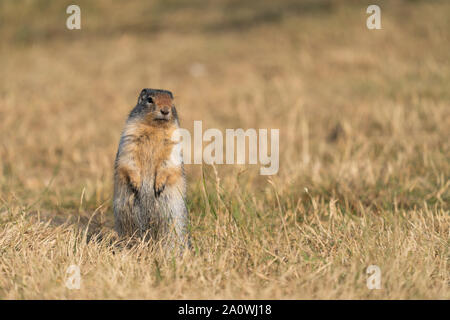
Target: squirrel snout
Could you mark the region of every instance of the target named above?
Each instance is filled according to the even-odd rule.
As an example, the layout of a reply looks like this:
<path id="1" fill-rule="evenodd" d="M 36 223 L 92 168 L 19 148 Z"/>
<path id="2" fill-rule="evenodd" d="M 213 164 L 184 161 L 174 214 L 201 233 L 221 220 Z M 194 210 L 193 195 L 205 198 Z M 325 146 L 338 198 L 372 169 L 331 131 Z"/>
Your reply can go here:
<path id="1" fill-rule="evenodd" d="M 162 115 L 166 116 L 167 115 L 171 112 L 170 111 L 169 107 L 162 107 L 160 111 Z"/>

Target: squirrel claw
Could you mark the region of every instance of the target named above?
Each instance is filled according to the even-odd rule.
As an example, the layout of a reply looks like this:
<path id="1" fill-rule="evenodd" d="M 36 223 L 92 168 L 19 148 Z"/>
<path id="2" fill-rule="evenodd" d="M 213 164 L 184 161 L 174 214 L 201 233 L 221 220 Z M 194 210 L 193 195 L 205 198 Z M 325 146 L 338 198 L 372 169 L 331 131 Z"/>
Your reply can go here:
<path id="1" fill-rule="evenodd" d="M 155 196 L 158 197 L 159 197 L 164 190 L 165 188 L 165 184 L 160 185 L 159 187 L 155 185 Z"/>

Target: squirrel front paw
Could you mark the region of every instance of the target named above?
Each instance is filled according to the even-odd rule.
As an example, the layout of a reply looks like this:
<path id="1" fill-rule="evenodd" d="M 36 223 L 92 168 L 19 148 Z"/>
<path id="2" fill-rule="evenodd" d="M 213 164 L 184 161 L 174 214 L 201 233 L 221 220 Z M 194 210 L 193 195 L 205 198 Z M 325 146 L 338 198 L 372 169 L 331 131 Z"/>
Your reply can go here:
<path id="1" fill-rule="evenodd" d="M 156 197 L 160 196 L 163 191 L 165 190 L 166 186 L 169 187 L 173 185 L 173 184 L 177 182 L 177 179 L 181 178 L 181 169 L 179 168 L 161 168 L 156 172 L 155 179 L 154 188 Z"/>
<path id="2" fill-rule="evenodd" d="M 164 190 L 165 188 L 166 182 L 165 184 L 165 179 L 156 179 L 154 187 L 155 195 L 157 197 L 159 197 Z"/>

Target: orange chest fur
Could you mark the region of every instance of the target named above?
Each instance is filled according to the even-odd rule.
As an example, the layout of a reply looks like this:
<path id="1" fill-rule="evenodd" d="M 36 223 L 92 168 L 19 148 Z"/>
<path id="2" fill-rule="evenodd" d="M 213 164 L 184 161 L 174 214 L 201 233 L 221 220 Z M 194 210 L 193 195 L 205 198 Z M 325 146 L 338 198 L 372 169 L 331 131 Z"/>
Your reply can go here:
<path id="1" fill-rule="evenodd" d="M 131 153 L 136 165 L 142 172 L 151 171 L 160 166 L 161 163 L 169 159 L 175 143 L 170 139 L 176 127 L 175 126 L 161 127 L 155 127 L 143 125 L 134 125 L 130 130 L 132 131 L 133 141 L 128 151 Z"/>

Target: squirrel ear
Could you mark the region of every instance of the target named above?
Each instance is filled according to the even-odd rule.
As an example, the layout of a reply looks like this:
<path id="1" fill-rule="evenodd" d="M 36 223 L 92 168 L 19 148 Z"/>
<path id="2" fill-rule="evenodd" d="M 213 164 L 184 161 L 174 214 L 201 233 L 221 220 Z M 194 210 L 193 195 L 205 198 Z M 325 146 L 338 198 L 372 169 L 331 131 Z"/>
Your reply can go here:
<path id="1" fill-rule="evenodd" d="M 140 94 L 138 98 L 138 104 L 140 104 L 144 101 L 146 100 L 147 96 L 147 90 L 145 89 L 143 89 Z"/>

